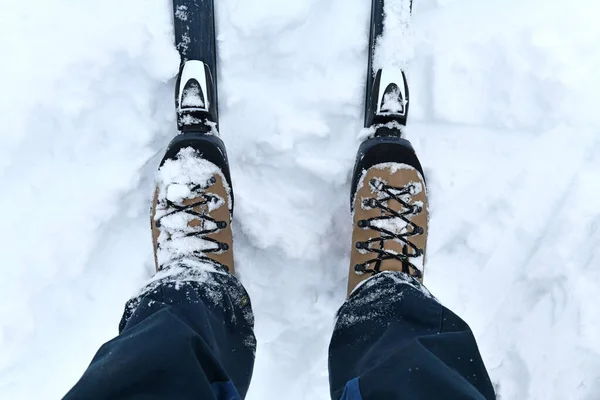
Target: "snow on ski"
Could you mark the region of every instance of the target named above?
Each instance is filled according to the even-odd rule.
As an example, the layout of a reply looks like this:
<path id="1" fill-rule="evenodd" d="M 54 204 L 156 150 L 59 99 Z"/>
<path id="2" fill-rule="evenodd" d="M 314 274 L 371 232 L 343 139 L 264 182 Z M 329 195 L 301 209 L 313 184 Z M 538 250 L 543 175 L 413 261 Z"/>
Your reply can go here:
<path id="1" fill-rule="evenodd" d="M 181 132 L 191 131 L 209 133 L 218 133 L 218 102 L 217 79 L 217 59 L 214 0 L 173 0 L 173 5 L 175 40 L 175 45 L 181 56 L 181 64 L 176 87 L 176 101 L 178 128 Z"/>

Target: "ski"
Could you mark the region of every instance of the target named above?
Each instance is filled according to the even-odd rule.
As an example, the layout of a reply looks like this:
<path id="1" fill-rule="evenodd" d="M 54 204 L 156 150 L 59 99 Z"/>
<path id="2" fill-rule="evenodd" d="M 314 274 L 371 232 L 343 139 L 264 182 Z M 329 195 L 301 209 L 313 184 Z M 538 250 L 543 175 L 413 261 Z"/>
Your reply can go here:
<path id="1" fill-rule="evenodd" d="M 377 66 L 376 59 L 378 45 L 384 34 L 385 20 L 393 16 L 386 16 L 386 4 L 401 7 L 400 10 L 412 14 L 412 0 L 372 0 L 367 78 L 366 83 L 365 110 L 365 128 L 375 128 L 375 136 L 402 136 L 401 127 L 406 125 L 408 116 L 409 102 L 409 90 L 406 75 L 401 68 L 393 66 Z"/>
<path id="2" fill-rule="evenodd" d="M 218 130 L 217 56 L 214 0 L 173 0 L 173 5 L 175 44 L 181 58 L 181 64 L 176 85 L 175 98 L 178 128 L 180 132 L 192 132 L 210 133 Z"/>

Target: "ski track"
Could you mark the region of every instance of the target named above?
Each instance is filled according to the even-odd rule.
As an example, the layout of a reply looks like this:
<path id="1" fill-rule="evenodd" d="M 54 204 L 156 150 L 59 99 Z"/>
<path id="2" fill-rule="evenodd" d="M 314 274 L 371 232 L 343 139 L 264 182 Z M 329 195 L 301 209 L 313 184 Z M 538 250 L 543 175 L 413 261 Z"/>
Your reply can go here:
<path id="1" fill-rule="evenodd" d="M 412 103 L 408 134 L 425 166 L 431 197 L 431 225 L 425 284 L 441 301 L 469 321 L 501 399 L 600 399 L 600 253 L 600 117 L 599 34 L 592 0 L 575 0 L 567 6 L 556 0 L 416 0 L 407 64 Z M 59 398 L 73 385 L 102 343 L 115 335 L 124 303 L 153 272 L 148 214 L 154 170 L 176 127 L 172 96 L 179 57 L 173 46 L 170 2 L 91 0 L 82 3 L 5 0 L 0 18 L 0 159 L 3 260 L 0 303 L 0 399 Z M 217 6 L 220 54 L 221 130 L 231 161 L 235 203 L 234 227 L 236 268 L 251 296 L 256 316 L 257 360 L 249 398 L 328 399 L 327 350 L 335 312 L 344 299 L 350 247 L 349 180 L 361 127 L 369 3 L 357 0 L 308 1 L 224 0 Z"/>

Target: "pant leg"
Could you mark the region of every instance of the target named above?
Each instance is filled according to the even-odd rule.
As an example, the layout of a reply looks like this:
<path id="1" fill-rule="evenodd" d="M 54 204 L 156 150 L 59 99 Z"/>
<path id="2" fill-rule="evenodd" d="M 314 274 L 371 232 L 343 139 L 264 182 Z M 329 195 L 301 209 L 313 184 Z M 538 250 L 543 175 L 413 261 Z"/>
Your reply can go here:
<path id="1" fill-rule="evenodd" d="M 476 342 L 468 325 L 452 312 L 438 303 L 417 280 L 398 272 L 384 272 L 369 279 L 355 291 L 340 309 L 329 352 L 331 399 L 373 400 L 428 399 L 495 399 L 494 390 L 480 355 Z"/>
<path id="2" fill-rule="evenodd" d="M 249 300 L 246 292 L 235 276 L 208 268 L 176 266 L 160 272 L 142 292 L 128 303 L 121 323 L 119 336 L 102 346 L 80 380 L 64 398 L 69 399 L 201 399 L 230 400 L 244 398 L 249 385 L 253 367 L 256 343 L 253 331 L 253 317 Z"/>

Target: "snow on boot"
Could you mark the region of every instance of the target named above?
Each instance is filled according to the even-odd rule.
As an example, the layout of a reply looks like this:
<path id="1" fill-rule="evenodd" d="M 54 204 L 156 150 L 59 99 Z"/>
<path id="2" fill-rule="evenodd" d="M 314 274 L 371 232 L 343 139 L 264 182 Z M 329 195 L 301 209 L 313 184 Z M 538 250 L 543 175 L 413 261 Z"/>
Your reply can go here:
<path id="1" fill-rule="evenodd" d="M 428 223 L 428 208 L 426 187 L 421 165 L 410 143 L 404 139 L 385 137 L 368 139 L 360 147 L 355 168 L 352 189 L 352 204 L 354 228 L 353 233 L 353 246 L 348 284 L 348 296 L 363 281 L 376 274 L 385 271 L 401 271 L 422 281 L 423 277 Z"/>
<path id="2" fill-rule="evenodd" d="M 228 166 L 223 144 L 217 137 L 202 135 L 180 135 L 171 143 L 157 174 L 156 188 L 153 203 L 151 220 L 157 272 L 175 265 L 200 266 L 208 264 L 220 271 L 228 271 L 234 274 L 231 221 L 233 202 Z"/>

